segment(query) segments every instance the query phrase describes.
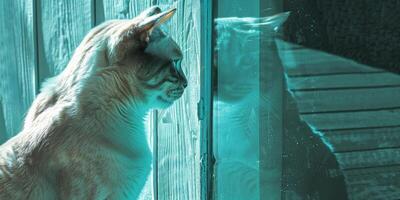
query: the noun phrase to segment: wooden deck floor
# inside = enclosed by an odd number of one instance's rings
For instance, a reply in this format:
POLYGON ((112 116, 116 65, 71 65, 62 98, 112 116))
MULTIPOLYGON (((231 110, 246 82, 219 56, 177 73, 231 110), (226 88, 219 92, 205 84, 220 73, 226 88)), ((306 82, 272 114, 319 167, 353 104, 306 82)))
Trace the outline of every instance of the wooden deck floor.
POLYGON ((336 157, 345 176, 348 192, 351 199, 400 199, 400 75, 369 67, 344 58, 280 41, 278 41, 278 50, 286 71, 288 87, 297 103, 301 117, 317 133, 321 135, 321 139, 329 146, 336 157))

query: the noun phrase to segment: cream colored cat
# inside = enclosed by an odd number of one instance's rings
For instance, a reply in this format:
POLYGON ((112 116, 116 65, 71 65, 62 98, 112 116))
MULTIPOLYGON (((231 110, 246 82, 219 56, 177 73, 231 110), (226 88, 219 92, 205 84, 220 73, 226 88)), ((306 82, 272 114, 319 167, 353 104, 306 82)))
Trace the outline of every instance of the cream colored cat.
POLYGON ((77 49, 67 67, 63 72, 46 83, 30 109, 21 132, 0 147, 0 199, 33 199, 37 200, 56 199, 111 199, 120 200, 137 198, 145 182, 151 167, 151 157, 144 130, 144 118, 149 109, 168 107, 181 96, 187 84, 186 79, 179 65, 182 54, 176 43, 157 27, 175 14, 175 9, 163 12, 156 6, 148 9, 132 20, 117 20, 105 22, 89 32, 77 49))

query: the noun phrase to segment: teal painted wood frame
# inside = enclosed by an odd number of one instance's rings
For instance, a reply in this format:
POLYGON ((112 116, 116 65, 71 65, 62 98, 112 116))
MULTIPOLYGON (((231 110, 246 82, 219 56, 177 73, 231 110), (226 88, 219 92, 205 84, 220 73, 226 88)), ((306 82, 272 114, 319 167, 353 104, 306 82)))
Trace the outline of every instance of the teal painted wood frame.
POLYGON ((213 157, 213 152, 212 148, 213 144, 212 127, 212 104, 213 99, 212 92, 212 82, 213 84, 212 75, 213 53, 213 34, 214 9, 212 0, 202 0, 200 10, 201 8, 201 70, 200 74, 201 83, 200 94, 201 98, 198 104, 198 117, 201 122, 200 128, 201 134, 200 153, 201 151, 201 192, 200 194, 201 200, 211 200, 213 196, 213 181, 212 179, 215 159, 213 157))

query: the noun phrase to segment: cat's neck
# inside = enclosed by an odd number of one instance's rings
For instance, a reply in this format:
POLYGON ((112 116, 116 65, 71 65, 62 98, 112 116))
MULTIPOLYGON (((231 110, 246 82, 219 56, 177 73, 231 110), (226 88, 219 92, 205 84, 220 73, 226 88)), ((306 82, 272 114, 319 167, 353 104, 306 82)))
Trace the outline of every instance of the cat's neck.
POLYGON ((112 79, 104 79, 98 76, 94 76, 85 80, 81 80, 79 84, 70 85, 61 83, 71 81, 71 79, 58 79, 59 84, 54 84, 54 90, 56 94, 61 94, 56 104, 62 105, 64 101, 74 105, 67 108, 71 114, 71 120, 73 120, 75 125, 82 127, 81 130, 85 132, 94 132, 118 143, 125 143, 130 146, 132 142, 145 139, 145 131, 144 127, 145 118, 149 109, 144 102, 139 88, 136 89, 136 95, 126 95, 126 88, 112 81, 103 81, 112 79))
POLYGON ((147 114, 149 110, 146 105, 139 100, 134 97, 122 101, 118 99, 111 93, 106 93, 102 92, 98 95, 94 95, 93 94, 94 98, 87 98, 86 95, 78 98, 84 98, 77 101, 81 103, 79 103, 79 111, 80 115, 84 118, 90 119, 94 121, 104 128, 121 133, 121 132, 134 133, 140 133, 144 131, 144 121, 147 114))

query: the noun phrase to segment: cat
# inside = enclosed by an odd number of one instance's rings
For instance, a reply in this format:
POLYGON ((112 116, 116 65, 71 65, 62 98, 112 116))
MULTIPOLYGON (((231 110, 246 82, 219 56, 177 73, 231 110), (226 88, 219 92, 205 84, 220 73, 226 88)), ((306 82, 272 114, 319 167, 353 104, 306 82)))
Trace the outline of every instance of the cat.
POLYGON ((57 199, 107 199, 112 200, 137 199, 151 169, 151 157, 144 129, 144 119, 148 110, 156 108, 165 108, 181 97, 188 84, 180 65, 182 53, 179 47, 159 26, 173 16, 176 9, 161 12, 160 7, 150 7, 131 20, 110 20, 92 29, 85 37, 74 53, 69 63, 63 72, 46 82, 28 112, 21 132, 0 146, 0 199, 32 199, 36 200, 57 199))

